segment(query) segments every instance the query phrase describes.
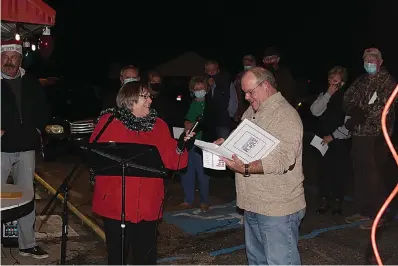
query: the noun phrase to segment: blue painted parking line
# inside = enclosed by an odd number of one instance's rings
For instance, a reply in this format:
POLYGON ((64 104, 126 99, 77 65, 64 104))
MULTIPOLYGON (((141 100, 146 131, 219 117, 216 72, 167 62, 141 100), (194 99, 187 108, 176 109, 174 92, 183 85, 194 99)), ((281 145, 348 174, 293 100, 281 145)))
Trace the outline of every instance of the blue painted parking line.
MULTIPOLYGON (((163 218, 167 223, 175 225, 186 233, 193 235, 197 235, 203 233, 208 233, 231 229, 238 228, 243 228, 243 216, 236 212, 236 202, 234 201, 227 204, 211 206, 207 212, 201 212, 200 209, 191 209, 165 213, 163 218)), ((344 197, 346 201, 351 201, 352 199, 348 197, 344 197)))
MULTIPOLYGON (((299 240, 308 239, 314 238, 323 233, 330 231, 338 230, 348 228, 360 226, 359 225, 364 222, 355 222, 357 223, 346 224, 329 227, 325 228, 317 229, 309 233, 299 237, 299 240)), ((211 252, 209 256, 217 256, 231 253, 235 251, 240 250, 245 248, 245 244, 241 245, 240 245, 215 251, 211 252)))
POLYGON ((167 223, 172 224, 180 228, 185 232, 193 235, 197 235, 201 233, 209 233, 224 230, 238 228, 242 228, 243 224, 243 216, 236 212, 236 202, 234 201, 227 204, 221 205, 211 206, 207 212, 201 212, 200 209, 192 209, 165 213, 163 218, 167 223))
MULTIPOLYGON (((363 222, 358 222, 349 224, 345 224, 334 226, 318 229, 315 230, 309 233, 299 237, 300 241, 301 240, 314 238, 318 236, 323 233, 327 232, 332 231, 349 228, 356 227, 365 221, 361 221, 363 222)), ((214 251, 209 253, 209 255, 213 257, 232 253, 239 250, 245 249, 245 245, 243 244, 239 245, 214 251)), ((182 257, 171 257, 158 260, 158 263, 169 262, 173 261, 180 260, 190 259, 190 257, 186 257, 180 256, 182 257)))
POLYGON ((180 260, 184 260, 191 259, 191 257, 167 257, 169 258, 165 258, 157 260, 157 263, 162 263, 174 261, 180 260))
MULTIPOLYGON (((331 231, 339 230, 349 228, 357 227, 361 224, 365 222, 366 221, 360 221, 362 222, 357 222, 349 224, 345 224, 334 226, 318 229, 315 230, 309 233, 299 237, 299 240, 311 239, 316 237, 323 233, 331 231)), ((210 256, 217 256, 232 253, 236 251, 241 250, 245 248, 245 244, 241 244, 243 245, 240 245, 228 248, 221 249, 216 251, 210 252, 210 256)), ((398 214, 394 219, 397 220, 398 218, 398 214)))
MULTIPOLYGON (((300 236, 299 240, 303 240, 315 238, 316 237, 323 233, 344 229, 356 227, 366 221, 360 221, 362 222, 358 222, 349 224, 345 224, 334 226, 323 228, 317 229, 307 234, 300 236)), ((236 251, 241 250, 245 248, 244 244, 240 245, 239 245, 214 251, 209 253, 209 255, 213 257, 232 253, 236 251)), ((158 263, 167 262, 178 260, 180 260, 191 259, 188 257, 169 257, 171 258, 166 258, 158 260, 158 263)), ((398 218, 398 214, 395 218, 397 220, 398 218)))
MULTIPOLYGON (((192 209, 165 213, 163 219, 168 223, 177 226, 185 232, 193 235, 197 235, 203 233, 217 232, 218 231, 243 227, 243 216, 236 212, 236 202, 234 201, 230 203, 222 205, 211 206, 208 212, 201 212, 200 209, 192 209)), ((300 240, 315 238, 321 234, 326 232, 356 227, 364 222, 356 222, 358 223, 345 224, 323 228, 317 229, 307 234, 300 236, 300 240)), ((209 256, 217 256, 234 252, 245 248, 244 244, 211 252, 210 252, 209 256)), ((191 257, 181 256, 179 257, 173 257, 161 259, 157 262, 159 263, 191 259, 191 257)), ((311 193, 316 191, 316 187, 306 186, 305 189, 311 193)), ((350 196, 345 196, 345 201, 354 201, 350 196)), ((394 218, 398 220, 398 216, 394 218)))

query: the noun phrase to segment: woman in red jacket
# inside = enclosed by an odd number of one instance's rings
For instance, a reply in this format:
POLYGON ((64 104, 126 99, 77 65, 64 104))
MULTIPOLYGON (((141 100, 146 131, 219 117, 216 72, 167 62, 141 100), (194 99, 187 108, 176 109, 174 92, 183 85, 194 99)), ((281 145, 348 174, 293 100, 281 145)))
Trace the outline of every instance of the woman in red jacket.
MULTIPOLYGON (((118 93, 116 101, 118 108, 108 109, 102 112, 90 140, 92 143, 112 114, 115 118, 101 134, 97 142, 113 142, 146 144, 156 146, 166 168, 174 170, 186 168, 188 155, 185 149, 179 148, 185 140, 187 146, 191 146, 193 141, 192 135, 183 137, 177 143, 170 135, 167 124, 157 117, 156 111, 150 108, 152 101, 151 92, 146 85, 135 82, 125 83, 118 93)), ((156 238, 156 227, 162 213, 160 209, 164 198, 164 184, 162 178, 147 178, 126 176, 125 211, 126 222, 125 233, 125 247, 126 251, 131 249, 135 264, 156 264, 157 259, 156 238)), ((121 176, 95 176, 92 211, 103 217, 108 256, 108 263, 112 265, 121 265, 121 176)), ((126 258, 128 252, 124 252, 126 258)))

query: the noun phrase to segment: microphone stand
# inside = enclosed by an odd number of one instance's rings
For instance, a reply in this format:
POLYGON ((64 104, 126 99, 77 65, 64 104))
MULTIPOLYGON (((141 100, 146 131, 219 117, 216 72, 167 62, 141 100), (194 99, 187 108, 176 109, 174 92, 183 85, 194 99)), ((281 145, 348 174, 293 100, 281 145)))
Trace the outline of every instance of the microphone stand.
MULTIPOLYGON (((62 191, 64 195, 63 205, 62 224, 61 247, 60 261, 60 265, 65 265, 68 233, 68 206, 67 206, 69 198, 69 187, 68 185, 74 175, 79 168, 81 164, 82 164, 87 160, 83 159, 85 160, 80 160, 76 163, 71 171, 63 181, 56 191, 56 192, 44 208, 40 214, 42 216, 46 215, 46 218, 42 221, 42 225, 46 221, 48 216, 47 212, 55 200, 62 191)), ((108 120, 95 139, 96 142, 98 139, 113 120, 114 116, 113 115, 108 118, 108 120)))
POLYGON ((41 225, 47 220, 49 216, 48 211, 51 206, 60 193, 63 192, 63 203, 62 224, 61 247, 61 251, 59 265, 65 265, 66 257, 67 242, 68 234, 68 209, 67 205, 69 198, 69 192, 68 194, 69 187, 69 183, 82 163, 80 160, 75 165, 71 171, 63 181, 63 182, 58 188, 53 196, 44 208, 40 214, 42 216, 46 215, 46 218, 42 221, 41 225))

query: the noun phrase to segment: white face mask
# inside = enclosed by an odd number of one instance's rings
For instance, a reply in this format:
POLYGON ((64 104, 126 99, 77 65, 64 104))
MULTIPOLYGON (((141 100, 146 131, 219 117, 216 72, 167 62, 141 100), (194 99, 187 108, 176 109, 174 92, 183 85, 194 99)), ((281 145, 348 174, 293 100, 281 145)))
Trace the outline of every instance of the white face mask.
POLYGON ((129 82, 137 81, 137 79, 135 78, 126 78, 125 80, 124 78, 124 83, 122 84, 125 84, 129 82))
POLYGON ((205 90, 202 90, 198 91, 194 91, 194 94, 196 98, 202 98, 206 95, 206 91, 205 90))
POLYGON ((245 69, 246 71, 252 68, 252 66, 250 65, 245 65, 244 67, 244 71, 245 69))

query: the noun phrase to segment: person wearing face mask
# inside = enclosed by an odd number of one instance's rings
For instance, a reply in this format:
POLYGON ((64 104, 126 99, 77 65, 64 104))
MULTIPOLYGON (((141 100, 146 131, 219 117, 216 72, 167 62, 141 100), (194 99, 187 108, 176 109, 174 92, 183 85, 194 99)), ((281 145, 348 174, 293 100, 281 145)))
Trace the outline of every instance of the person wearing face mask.
MULTIPOLYGON (((181 181, 184 192, 184 202, 182 203, 182 207, 187 208, 191 208, 194 202, 195 196, 195 180, 198 179, 200 198, 200 207, 201 211, 206 212, 209 207, 209 177, 204 173, 203 160, 199 150, 194 146, 189 152, 188 167, 186 173, 181 177, 181 181)), ((194 98, 190 106, 187 114, 185 118, 186 120, 184 124, 185 128, 185 131, 189 131, 199 116, 203 114, 205 107, 205 97, 209 89, 209 86, 204 77, 193 77, 190 81, 189 86, 190 90, 193 94, 194 98)), ((202 136, 202 133, 200 130, 196 132, 195 138, 200 140, 202 136)))
POLYGON ((122 69, 120 75, 120 79, 121 85, 123 85, 129 82, 140 81, 139 72, 138 73, 138 68, 132 65, 128 65, 122 69))
POLYGON ((203 133, 203 139, 206 141, 211 142, 218 138, 228 136, 232 127, 232 119, 236 112, 238 103, 237 102, 237 97, 235 88, 230 76, 226 71, 220 69, 218 62, 210 60, 205 63, 205 72, 209 85, 209 93, 207 93, 205 98, 206 104, 204 112, 205 123, 203 133))
MULTIPOLYGON (((383 176, 383 172, 388 154, 388 148, 384 140, 381 125, 381 118, 382 112, 387 101, 397 83, 395 79, 389 73, 386 68, 382 67, 383 61, 381 52, 376 48, 367 48, 363 54, 363 64, 366 73, 357 78, 348 89, 344 96, 344 107, 346 114, 352 117, 351 122, 346 125, 351 131, 352 135, 352 151, 354 176, 355 199, 357 206, 357 213, 346 218, 346 222, 350 223, 365 221, 359 226, 363 229, 371 229, 374 218, 385 199, 385 186, 383 176)), ((389 134, 392 135, 395 118, 394 108, 392 106, 387 116, 387 129, 389 134)), ((379 226, 387 222, 385 217, 380 220, 379 226)))
MULTIPOLYGON (((172 170, 179 170, 186 167, 188 159, 188 151, 193 145, 193 135, 183 134, 178 142, 172 138, 166 124, 162 119, 158 118, 155 110, 151 108, 152 98, 151 91, 147 84, 141 84, 137 82, 128 82, 120 89, 116 99, 117 107, 104 110, 101 114, 90 138, 90 144, 95 140, 98 142, 133 143, 152 145, 156 147, 166 168, 172 170), (184 141, 186 142, 186 150, 179 149, 184 141), (110 121, 106 128, 102 131, 103 127, 110 121), (112 115, 114 120, 109 120, 112 115)), ((151 178, 140 176, 126 176, 125 190, 126 202, 125 208, 126 226, 124 262, 128 256, 130 248, 135 265, 155 265, 157 261, 157 230, 158 220, 162 218, 162 202, 164 198, 164 182, 162 178, 151 178)), ((96 175, 95 179, 92 206, 92 211, 103 218, 104 227, 109 265, 121 265, 121 236, 120 232, 121 218, 121 202, 122 198, 121 181, 121 176, 108 175, 110 176, 96 175)))
POLYGON ((349 143, 346 141, 351 137, 349 132, 344 123, 350 118, 345 115, 343 108, 344 87, 347 81, 348 75, 346 69, 340 66, 334 66, 328 73, 328 86, 327 90, 319 94, 318 98, 314 101, 310 108, 313 115, 319 118, 320 126, 316 135, 323 138, 323 145, 327 144, 329 148, 326 153, 322 158, 322 164, 318 178, 318 188, 320 199, 320 206, 317 210, 318 214, 323 214, 329 211, 332 204, 332 214, 342 215, 342 205, 344 198, 345 179, 347 179, 350 167, 349 158, 349 143))
MULTIPOLYGON (((127 65, 121 69, 120 74, 119 80, 121 86, 129 82, 135 82, 140 81, 139 71, 137 67, 133 65, 127 65)), ((103 109, 114 107, 115 107, 116 103, 115 101, 117 96, 119 87, 118 86, 116 91, 114 84, 112 84, 111 87, 107 93, 105 93, 103 104, 103 109)))
POLYGON ((170 103, 167 98, 165 92, 164 94, 163 89, 162 80, 159 74, 155 71, 149 71, 148 76, 149 86, 153 92, 154 99, 153 100, 152 104, 152 108, 156 110, 158 114, 158 118, 159 117, 164 120, 169 125, 169 121, 168 117, 170 113, 170 103))
POLYGON ((278 51, 273 47, 268 47, 264 52, 263 63, 265 68, 272 72, 275 78, 278 85, 277 89, 284 97, 288 102, 294 106, 296 99, 297 95, 296 88, 296 83, 289 70, 287 67, 280 65, 280 55, 278 51))
POLYGON ((165 121, 169 128, 171 134, 173 134, 173 127, 175 118, 174 118, 176 106, 174 101, 170 99, 169 95, 167 93, 164 88, 160 74, 155 71, 150 71, 148 74, 149 86, 153 92, 153 96, 154 96, 152 104, 152 108, 157 111, 158 117, 165 121))
POLYGON ((236 91, 238 103, 238 107, 236 112, 234 118, 235 123, 239 123, 241 121, 241 117, 246 110, 249 106, 249 102, 245 99, 245 96, 242 90, 241 83, 241 79, 245 72, 250 69, 256 66, 256 61, 253 55, 245 55, 243 58, 243 71, 237 74, 234 83, 236 91))

